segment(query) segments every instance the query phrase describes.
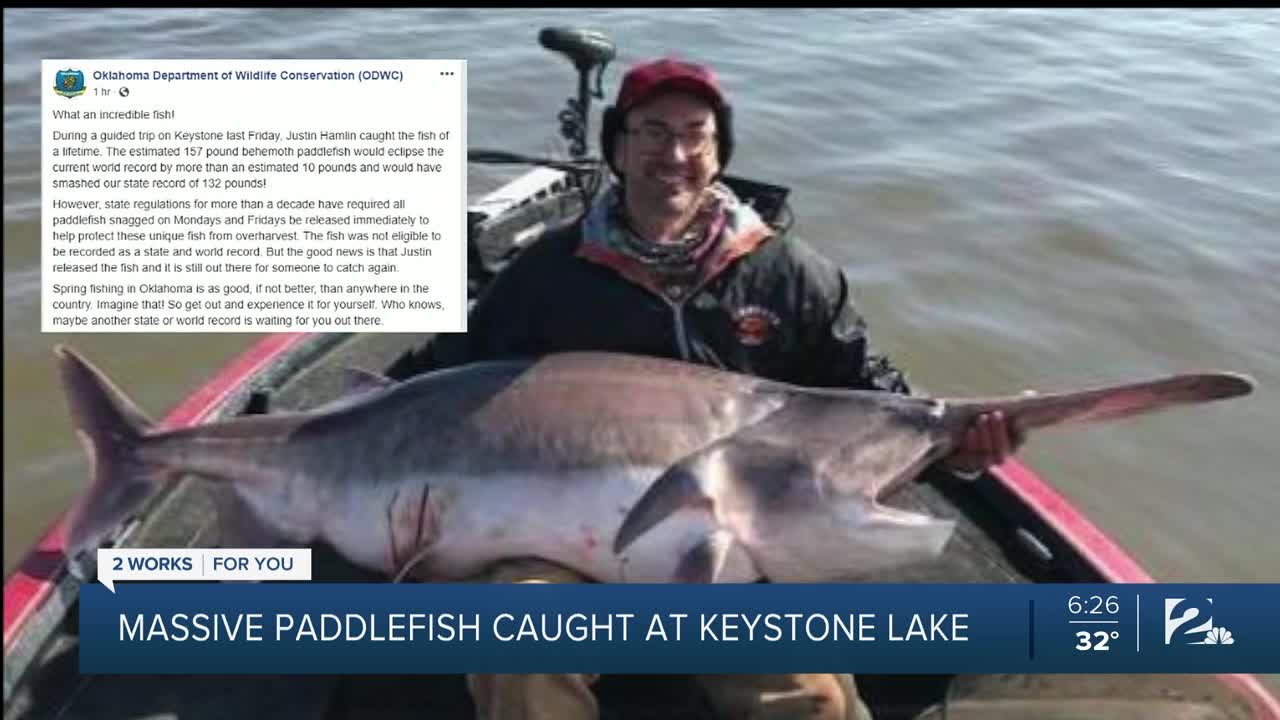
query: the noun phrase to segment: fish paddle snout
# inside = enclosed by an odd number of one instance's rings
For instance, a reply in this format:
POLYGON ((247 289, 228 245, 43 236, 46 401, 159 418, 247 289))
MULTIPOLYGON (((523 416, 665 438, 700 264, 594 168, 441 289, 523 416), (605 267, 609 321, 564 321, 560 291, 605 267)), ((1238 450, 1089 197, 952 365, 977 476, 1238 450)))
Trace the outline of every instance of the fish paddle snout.
POLYGON ((1247 396, 1256 388, 1256 382, 1249 375, 1233 372, 1207 371, 1171 375, 1146 381, 1115 385, 1073 392, 1033 393, 1015 397, 980 399, 959 399, 946 401, 949 424, 957 431, 967 427, 975 416, 986 413, 1000 412, 1022 432, 1066 424, 1108 422, 1168 410, 1176 407, 1201 404, 1247 396))

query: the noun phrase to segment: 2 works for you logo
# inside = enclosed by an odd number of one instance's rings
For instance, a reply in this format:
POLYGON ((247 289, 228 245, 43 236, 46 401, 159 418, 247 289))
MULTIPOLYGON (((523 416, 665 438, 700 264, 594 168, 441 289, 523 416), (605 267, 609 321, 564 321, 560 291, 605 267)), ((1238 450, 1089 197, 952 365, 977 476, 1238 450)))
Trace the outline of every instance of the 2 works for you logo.
POLYGON ((1212 598, 1204 598, 1202 603, 1184 598, 1166 598, 1164 604, 1164 636, 1166 645, 1175 644, 1200 645, 1233 644, 1234 640, 1230 631, 1223 627, 1214 625, 1212 598))

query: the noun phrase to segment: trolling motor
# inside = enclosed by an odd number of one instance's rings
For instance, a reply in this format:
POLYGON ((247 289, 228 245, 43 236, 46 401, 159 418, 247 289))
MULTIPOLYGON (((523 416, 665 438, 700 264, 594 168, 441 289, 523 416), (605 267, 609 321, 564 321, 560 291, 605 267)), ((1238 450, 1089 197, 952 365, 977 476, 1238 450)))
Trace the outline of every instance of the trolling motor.
POLYGON ((558 27, 543 28, 539 35, 539 42, 546 49, 563 54, 573 63, 578 72, 578 95, 567 100, 567 107, 558 114, 562 136, 571 142, 570 154, 577 159, 583 158, 587 152, 587 133, 589 122, 589 107, 591 98, 603 99, 602 80, 605 68, 616 56, 615 44, 602 33, 581 29, 558 27), (590 89, 589 76, 593 69, 597 69, 595 89, 590 89))

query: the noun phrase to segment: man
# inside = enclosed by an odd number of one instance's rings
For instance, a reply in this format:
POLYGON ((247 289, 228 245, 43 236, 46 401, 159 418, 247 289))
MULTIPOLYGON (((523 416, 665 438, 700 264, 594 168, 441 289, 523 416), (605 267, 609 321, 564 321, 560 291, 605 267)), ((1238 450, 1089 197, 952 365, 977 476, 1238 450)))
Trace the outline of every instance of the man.
MULTIPOLYGON (((604 112, 601 142, 603 154, 618 180, 577 223, 541 238, 501 273, 474 308, 466 335, 441 336, 431 348, 430 364, 437 367, 495 358, 580 350, 599 350, 665 356, 805 385, 910 392, 903 374, 869 351, 865 323, 853 304, 846 274, 804 244, 769 225, 718 180, 733 151, 732 110, 710 69, 666 59, 634 67, 624 78, 615 105, 604 112)), ((698 680, 719 713, 726 718, 870 718, 849 675, 699 676, 698 680)), ((482 718, 596 718, 599 711, 590 689, 595 675, 487 675, 468 678, 482 718)), ((963 447, 945 462, 966 477, 1003 460, 1022 443, 997 416, 980 418, 963 447)), ((499 582, 586 582, 566 569, 535 560, 515 560, 495 569, 490 579, 499 582)))

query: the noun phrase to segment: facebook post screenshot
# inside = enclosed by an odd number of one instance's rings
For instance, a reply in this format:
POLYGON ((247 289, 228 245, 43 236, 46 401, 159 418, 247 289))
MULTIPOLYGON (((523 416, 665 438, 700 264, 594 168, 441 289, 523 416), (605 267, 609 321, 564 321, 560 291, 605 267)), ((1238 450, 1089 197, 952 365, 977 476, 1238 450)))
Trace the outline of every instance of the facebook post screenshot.
POLYGON ((1274 483, 1280 251, 1280 21, 1262 9, 528 8, 190 8, 5 9, 5 720, 215 718, 532 720, 810 718, 815 720, 1280 719, 1280 483, 1274 483))

